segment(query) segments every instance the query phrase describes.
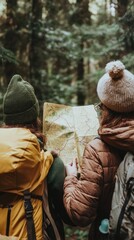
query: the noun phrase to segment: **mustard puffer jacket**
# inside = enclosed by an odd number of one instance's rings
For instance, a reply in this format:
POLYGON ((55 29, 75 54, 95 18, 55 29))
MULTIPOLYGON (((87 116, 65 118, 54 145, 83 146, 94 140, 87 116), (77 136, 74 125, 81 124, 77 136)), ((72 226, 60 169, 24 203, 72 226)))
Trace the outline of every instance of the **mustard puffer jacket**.
MULTIPOLYGON (((11 207, 10 224, 9 231, 9 236, 15 236, 22 240, 27 240, 27 234, 25 214, 24 204, 23 195, 23 191, 28 189, 31 193, 35 195, 42 196, 44 188, 44 180, 47 175, 52 164, 53 160, 51 153, 42 151, 40 150, 40 146, 37 137, 33 134, 28 129, 22 128, 1 128, 0 131, 0 234, 6 235, 7 217, 8 208, 7 207, 9 204, 11 207)), ((42 202, 38 199, 32 198, 32 204, 34 209, 33 213, 36 235, 36 240, 42 240, 42 221, 43 217, 42 206, 42 202)))

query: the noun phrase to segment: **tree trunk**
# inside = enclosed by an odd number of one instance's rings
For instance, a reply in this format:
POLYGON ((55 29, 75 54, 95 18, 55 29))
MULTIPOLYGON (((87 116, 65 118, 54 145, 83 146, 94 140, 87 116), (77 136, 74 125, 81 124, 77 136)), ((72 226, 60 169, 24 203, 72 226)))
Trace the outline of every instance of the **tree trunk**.
POLYGON ((29 53, 29 76, 30 74, 29 78, 33 86, 34 86, 37 97, 41 100, 42 98, 42 93, 40 85, 41 85, 42 81, 42 76, 41 72, 44 67, 44 58, 43 54, 44 46, 44 37, 40 30, 42 26, 42 7, 43 9, 42 1, 40 0, 32 0, 32 9, 31 28, 31 37, 29 53))
POLYGON ((124 16, 125 12, 126 14, 128 4, 129 2, 129 0, 118 0, 118 17, 120 17, 124 16))
MULTIPOLYGON (((7 18, 5 23, 5 27, 6 31, 4 39, 4 46, 5 48, 11 50, 16 56, 16 54, 18 47, 18 30, 17 32, 18 27, 18 23, 16 21, 16 15, 15 17, 17 6, 17 0, 8 0, 7 3, 7 18)), ((15 74, 17 72, 18 66, 14 63, 6 62, 4 63, 5 73, 5 85, 7 85, 9 83, 10 79, 14 73, 15 74)))

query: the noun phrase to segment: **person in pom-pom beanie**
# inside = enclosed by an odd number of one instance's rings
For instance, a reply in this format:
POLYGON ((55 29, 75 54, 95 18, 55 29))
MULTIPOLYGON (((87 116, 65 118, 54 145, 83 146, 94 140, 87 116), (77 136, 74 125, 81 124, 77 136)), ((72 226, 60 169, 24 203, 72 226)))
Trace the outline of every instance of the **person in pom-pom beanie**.
POLYGON ((115 182, 115 175, 119 165, 128 151, 134 154, 134 75, 126 69, 123 63, 119 61, 113 61, 108 63, 105 68, 106 72, 97 83, 97 92, 100 103, 95 106, 96 109, 99 116, 100 124, 98 131, 98 137, 93 140, 86 146, 83 154, 83 158, 80 176, 78 178, 77 169, 77 159, 73 160, 71 164, 66 165, 67 176, 64 183, 64 204, 68 214, 74 224, 81 227, 89 227, 89 240, 97 240, 108 239, 108 225, 104 225, 103 222, 108 223, 107 219, 109 219, 112 198, 115 182))
POLYGON ((98 96, 101 102, 108 108, 113 111, 123 113, 130 112, 134 111, 134 76, 132 73, 125 69, 125 67, 122 62, 118 61, 114 61, 116 62, 111 62, 106 65, 106 73, 99 81, 97 86, 97 90, 98 96))

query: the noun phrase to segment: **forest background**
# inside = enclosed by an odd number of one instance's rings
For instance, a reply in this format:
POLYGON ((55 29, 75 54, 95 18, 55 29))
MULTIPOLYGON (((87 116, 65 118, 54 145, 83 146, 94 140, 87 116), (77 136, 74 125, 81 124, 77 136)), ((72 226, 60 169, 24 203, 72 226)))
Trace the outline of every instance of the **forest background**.
MULTIPOLYGON (((36 94, 39 100, 42 115, 43 105, 44 101, 69 105, 86 105, 98 102, 96 91, 96 85, 100 77, 104 74, 104 70, 106 63, 112 60, 121 60, 129 71, 134 72, 134 0, 57 0, 53 1, 49 0, 0 0, 0 122, 2 122, 2 99, 9 81, 14 74, 20 74, 24 79, 28 81, 34 86, 36 94)), ((84 240, 87 236, 87 232, 79 229, 72 230, 71 228, 66 227, 66 239, 71 239, 84 240)))

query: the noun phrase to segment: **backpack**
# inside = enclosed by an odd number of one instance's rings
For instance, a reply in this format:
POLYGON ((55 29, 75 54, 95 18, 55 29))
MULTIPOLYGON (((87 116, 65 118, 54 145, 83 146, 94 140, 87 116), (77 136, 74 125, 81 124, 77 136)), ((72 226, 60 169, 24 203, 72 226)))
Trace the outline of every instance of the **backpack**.
MULTIPOLYGON (((44 151, 41 141, 27 129, 12 128, 4 129, 0 129, 0 235, 1 239, 5 235, 11 239, 15 236, 21 237, 27 235, 28 240, 35 240, 43 235, 44 235, 44 240, 50 239, 55 240, 65 239, 57 233, 61 233, 61 229, 63 229, 62 222, 57 221, 59 214, 53 211, 50 202, 49 186, 47 192, 47 183, 44 189, 44 177, 49 176, 48 171, 54 167, 50 165, 54 157, 49 151, 44 151), (45 161, 46 165, 43 164, 45 161)), ((64 165, 62 161, 62 168, 56 165, 54 171, 57 175, 53 174, 51 175, 55 176, 54 183, 56 183, 57 176, 60 171, 60 177, 62 174, 62 181, 64 181, 63 167, 64 165)), ((59 177, 57 182, 58 190, 60 185, 62 190, 61 180, 59 177)), ((59 202, 59 190, 53 192, 58 194, 56 194, 59 202)), ((55 185, 52 181, 51 185, 55 185)), ((55 164, 58 161, 54 161, 55 164)))
MULTIPOLYGON (((45 181, 45 187, 43 196, 42 200, 43 206, 43 239, 46 240, 60 240, 61 238, 59 232, 52 215, 50 210, 47 187, 46 179, 45 181)), ((33 195, 27 191, 28 192, 24 192, 24 203, 26 220, 27 228, 28 240, 35 240, 36 238, 34 223, 33 214, 33 207, 31 202, 31 198, 35 198, 39 196, 33 196, 33 195)), ((9 232, 10 222, 10 218, 11 210, 12 209, 7 206, 4 207, 8 209, 7 219, 6 234, 7 236, 0 235, 0 240, 5 240, 7 239, 12 240, 19 239, 13 236, 7 237, 9 232)), ((1 197, 1 192, 0 195, 1 197)))
POLYGON ((110 214, 109 225, 109 239, 112 240, 134 240, 134 156, 132 153, 128 152, 125 156, 119 167, 117 171, 115 187, 112 200, 112 205, 110 214))
POLYGON ((39 145, 37 137, 33 134, 28 129, 16 128, 1 128, 0 131, 0 234, 5 235, 9 237, 17 236, 17 238, 22 239, 27 236, 28 240, 35 240, 42 237, 42 231, 43 215, 42 202, 44 186, 43 180, 46 176, 53 160, 52 154, 48 152, 43 152, 39 145))
POLYGON ((49 198, 48 195, 48 191, 47 182, 45 179, 45 187, 43 197, 43 239, 46 240, 60 240, 61 238, 58 227, 57 226, 55 222, 54 216, 52 215, 49 198))

